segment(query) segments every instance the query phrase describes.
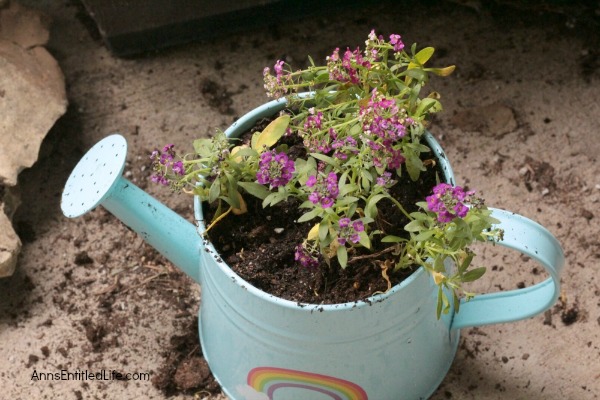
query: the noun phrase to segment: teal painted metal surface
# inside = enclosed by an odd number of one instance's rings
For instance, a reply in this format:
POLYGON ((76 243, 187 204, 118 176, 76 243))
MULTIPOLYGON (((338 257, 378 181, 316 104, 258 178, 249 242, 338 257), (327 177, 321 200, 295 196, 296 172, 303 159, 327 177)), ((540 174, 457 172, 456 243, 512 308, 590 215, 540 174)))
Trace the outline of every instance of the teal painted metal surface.
MULTIPOLYGON (((564 263, 564 256, 558 242, 547 230, 529 219, 506 211, 494 209, 494 214, 505 231, 505 238, 499 245, 514 249, 537 260, 551 276, 545 281, 525 289, 482 295, 461 305, 460 313, 451 312, 437 321, 435 315, 437 290, 430 276, 421 268, 386 294, 373 296, 364 301, 330 305, 301 304, 277 298, 254 287, 232 272, 209 242, 204 242, 198 233, 206 228, 199 198, 194 199, 197 226, 185 220, 125 179, 112 176, 122 172, 124 139, 114 134, 95 145, 73 172, 66 185, 61 205, 66 216, 77 217, 101 204, 134 230, 176 265, 202 285, 202 298, 199 316, 200 339, 204 354, 214 375, 227 395, 234 400, 370 399, 375 400, 424 399, 433 393, 450 368, 457 348, 460 328, 523 319, 544 311, 554 303, 559 293, 559 275, 564 263), (99 174, 109 175, 102 180, 102 190, 94 189, 93 180, 99 174), (121 149, 116 156, 112 150, 104 155, 107 143, 111 150, 114 144, 121 149), (106 168, 105 161, 122 164, 106 168)), ((235 137, 253 126, 256 120, 271 115, 285 107, 285 101, 278 100, 265 104, 239 119, 226 133, 235 137)), ((428 144, 439 157, 447 181, 454 184, 453 172, 444 152, 428 133, 428 144)))

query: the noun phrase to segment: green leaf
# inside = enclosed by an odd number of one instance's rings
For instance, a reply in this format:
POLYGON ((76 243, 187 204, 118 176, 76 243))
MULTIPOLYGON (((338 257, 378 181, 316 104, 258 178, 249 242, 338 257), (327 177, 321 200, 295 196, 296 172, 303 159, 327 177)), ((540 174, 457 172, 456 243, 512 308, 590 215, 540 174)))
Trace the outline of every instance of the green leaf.
POLYGON ((464 274, 463 274, 461 278, 462 282, 471 282, 476 280, 483 276, 486 271, 486 267, 480 267, 469 271, 464 274))
POLYGON ((265 147, 268 148, 274 145, 284 134, 289 124, 290 116, 285 113, 274 120, 261 132, 253 136, 252 141, 252 148, 259 153, 263 151, 265 147))
POLYGON ((339 192, 338 197, 343 197, 349 193, 357 191, 358 189, 357 185, 351 184, 347 184, 343 185, 339 185, 339 192))
POLYGON ((378 211, 376 207, 377 202, 378 202, 385 197, 386 197, 386 195, 380 194, 372 197, 368 200, 364 210, 366 218, 367 217, 372 218, 374 219, 377 215, 378 211))
POLYGON ((193 141, 193 145, 194 149, 197 154, 204 155, 210 148, 212 144, 212 140, 210 139, 204 138, 202 139, 197 139, 193 141))
POLYGON ((369 249, 371 248, 371 242, 367 233, 363 231, 359 233, 359 243, 366 248, 369 249))
POLYGON ((257 152, 251 148, 238 146, 233 149, 232 150, 232 157, 236 158, 241 157, 253 157, 257 156, 257 152))
POLYGON ((227 179, 228 183, 227 188, 227 195, 229 199, 229 204, 234 208, 240 208, 240 204, 239 197, 237 189, 237 183, 235 179, 232 175, 228 174, 226 174, 227 179))
POLYGON ((348 257, 347 250, 345 246, 339 246, 337 249, 337 255, 338 261, 343 269, 345 269, 347 265, 347 261, 348 257))
MULTIPOLYGON (((426 213, 420 212, 412 212, 414 213, 410 213, 410 216, 416 220, 421 221, 426 221, 430 220, 430 218, 426 213)), ((424 204, 426 207, 426 203, 424 202, 421 203, 424 204)), ((419 203, 416 204, 419 205, 419 203)))
POLYGON ((405 225, 404 229, 409 232, 418 232, 422 230, 424 228, 422 224, 422 221, 416 220, 414 220, 405 225))
POLYGON ((299 218, 298 218, 297 222, 301 223, 304 222, 308 221, 314 218, 320 213, 320 209, 318 208, 316 208, 304 214, 299 218))
POLYGON ((409 176, 411 180, 415 181, 419 178, 420 172, 425 170, 422 162, 420 158, 411 152, 405 154, 405 159, 406 157, 405 163, 409 176))
POLYGON ((248 192, 250 194, 262 200, 264 200, 271 192, 263 185, 253 182, 238 182, 238 185, 248 192))
MULTIPOLYGON (((405 75, 418 81, 423 81, 425 80, 427 76, 426 72, 420 69, 416 69, 417 65, 416 64, 412 64, 414 69, 409 69, 402 73, 401 75, 405 75)), ((419 86, 417 92, 417 95, 420 90, 420 85, 416 85, 419 86)))
POLYGON ((357 203, 359 200, 359 198, 352 196, 346 196, 341 199, 336 201, 336 206, 340 207, 341 206, 349 205, 350 204, 357 203))
POLYGON ((415 117, 419 117, 423 115, 427 112, 435 113, 442 110, 441 104, 438 100, 430 98, 423 98, 419 103, 415 112, 415 117))
POLYGON ((404 239, 400 237, 392 235, 388 235, 384 237, 381 240, 382 243, 397 243, 403 241, 404 239))
POLYGON ((433 236, 434 232, 430 230, 425 230, 417 235, 415 238, 416 241, 421 242, 426 240, 433 236))
POLYGON ((460 300, 455 290, 453 290, 453 297, 454 309, 455 313, 458 313, 460 310, 460 300))
POLYGON ((444 263, 445 257, 441 255, 440 255, 434 259, 433 270, 437 272, 444 273, 445 271, 445 267, 444 263))
POLYGON ((328 164, 335 166, 338 164, 336 160, 333 158, 322 154, 316 153, 310 153, 311 156, 328 164))
POLYGON ((209 195, 208 202, 212 203, 218 199, 220 195, 221 191, 221 187, 220 182, 219 180, 215 180, 212 184, 209 191, 209 195))
POLYGON ((465 272, 468 268, 475 254, 471 252, 470 251, 461 264, 458 269, 459 274, 461 274, 465 272))
POLYGON ((271 206, 282 200, 278 200, 279 197, 280 199, 280 193, 276 192, 272 192, 264 198, 262 204, 263 208, 266 208, 267 206, 271 206))
POLYGON ((423 65, 431 58, 434 53, 435 49, 432 47, 425 47, 416 54, 415 57, 416 61, 422 65, 423 65))
POLYGON ((323 221, 319 226, 318 236, 320 241, 324 241, 327 236, 327 235, 329 232, 329 222, 327 221, 328 222, 323 221))
POLYGON ((438 289, 437 304, 436 311, 437 319, 440 319, 442 311, 443 303, 443 299, 444 293, 441 286, 438 289))
POLYGON ((357 123, 353 125, 352 126, 348 132, 350 136, 355 136, 359 135, 362 131, 362 125, 358 123, 357 123))

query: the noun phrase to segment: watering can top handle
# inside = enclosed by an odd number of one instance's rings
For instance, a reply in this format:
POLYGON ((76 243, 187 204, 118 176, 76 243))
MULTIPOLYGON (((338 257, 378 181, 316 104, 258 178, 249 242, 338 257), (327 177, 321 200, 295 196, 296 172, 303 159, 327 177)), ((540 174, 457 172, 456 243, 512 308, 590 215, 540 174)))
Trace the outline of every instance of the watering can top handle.
POLYGON ((505 247, 517 250, 540 263, 550 276, 547 280, 526 288, 515 290, 479 295, 469 301, 462 300, 459 311, 454 317, 452 324, 453 329, 515 321, 531 317, 540 313, 552 306, 559 296, 560 288, 560 274, 564 264, 564 254, 559 242, 549 231, 532 220, 511 212, 492 208, 492 216, 500 221, 499 227, 504 230, 504 239, 497 244, 505 247))

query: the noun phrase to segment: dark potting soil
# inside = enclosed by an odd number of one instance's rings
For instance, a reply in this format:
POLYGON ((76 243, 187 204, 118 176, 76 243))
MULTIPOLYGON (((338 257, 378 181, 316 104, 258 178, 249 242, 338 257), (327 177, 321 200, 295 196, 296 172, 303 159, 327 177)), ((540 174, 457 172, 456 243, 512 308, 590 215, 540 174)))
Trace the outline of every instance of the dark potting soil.
MULTIPOLYGON (((299 303, 324 304, 334 304, 362 300, 378 292, 385 292, 389 286, 384 274, 388 275, 391 285, 396 285, 411 274, 417 267, 394 272, 382 268, 386 260, 394 257, 385 252, 377 257, 371 257, 389 246, 376 240, 372 242, 372 251, 361 248, 350 254, 347 268, 341 269, 335 258, 329 267, 321 258, 321 265, 314 269, 307 269, 294 260, 295 247, 303 241, 314 224, 314 220, 303 223, 295 222, 303 213, 298 208, 299 202, 294 199, 266 208, 262 208, 262 201, 250 195, 244 196, 249 211, 241 215, 230 214, 210 229, 208 235, 215 248, 231 269, 252 285, 270 294, 299 303)), ((437 162, 422 173, 417 181, 412 181, 404 169, 396 184, 389 191, 409 213, 417 210, 415 203, 424 200, 443 176, 437 162)), ((378 202, 379 213, 375 224, 387 234, 405 237, 409 234, 403 228, 409 221, 389 199, 378 202)), ((306 153, 301 141, 287 138, 290 158, 302 156, 306 153)), ((264 120, 241 138, 246 142, 253 132, 262 130, 270 120, 264 120)), ((215 210, 205 205, 206 221, 211 221, 215 210)), ((434 158, 433 153, 423 153, 423 160, 434 158)))

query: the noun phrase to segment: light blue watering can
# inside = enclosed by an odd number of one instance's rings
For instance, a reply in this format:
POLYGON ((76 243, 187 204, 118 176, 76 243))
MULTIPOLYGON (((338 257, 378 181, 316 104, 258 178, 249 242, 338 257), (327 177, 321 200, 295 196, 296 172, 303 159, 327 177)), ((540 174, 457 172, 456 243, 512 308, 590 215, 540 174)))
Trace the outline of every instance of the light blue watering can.
MULTIPOLYGON (((235 274, 220 258, 213 246, 198 234, 206 229, 199 198, 195 199, 195 224, 190 223, 122 177, 128 145, 122 136, 112 135, 97 143, 83 158, 71 174, 64 189, 61 206, 66 217, 78 217, 101 205, 134 230, 168 259, 202 286, 199 327, 202 349, 213 374, 227 396, 235 400, 414 400, 428 398, 442 381, 453 361, 459 340, 460 328, 515 321, 533 316, 546 310, 555 302, 559 294, 559 276, 564 264, 564 256, 559 243, 544 227, 522 216, 494 208, 492 216, 501 221, 499 226, 506 232, 500 245, 517 250, 540 263, 549 275, 547 280, 527 288, 482 295, 461 304, 459 313, 452 312, 436 320, 437 286, 422 267, 386 294, 373 296, 365 301, 331 305, 301 304, 281 299, 257 289, 235 274)), ((275 100, 245 115, 225 132, 232 137, 241 135, 259 119, 273 115, 285 107, 285 100, 275 100)), ((453 172, 439 144, 428 133, 427 142, 441 162, 447 182, 454 184, 453 172)))

